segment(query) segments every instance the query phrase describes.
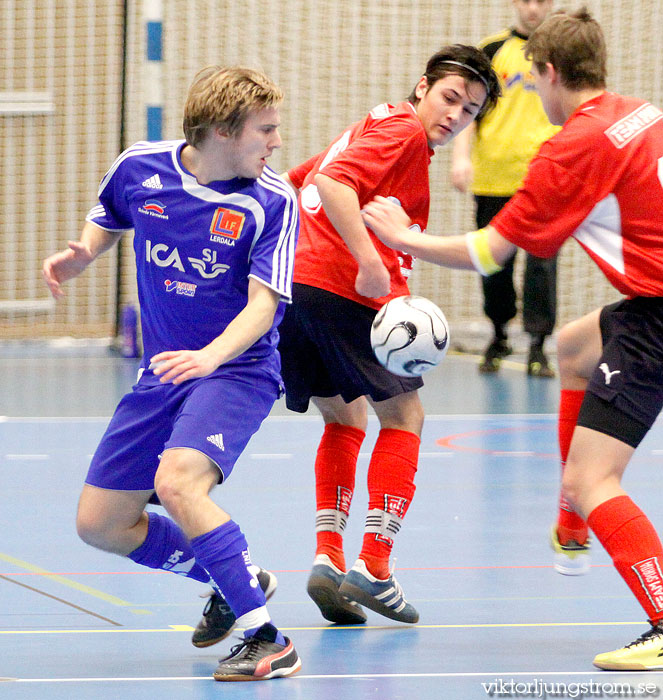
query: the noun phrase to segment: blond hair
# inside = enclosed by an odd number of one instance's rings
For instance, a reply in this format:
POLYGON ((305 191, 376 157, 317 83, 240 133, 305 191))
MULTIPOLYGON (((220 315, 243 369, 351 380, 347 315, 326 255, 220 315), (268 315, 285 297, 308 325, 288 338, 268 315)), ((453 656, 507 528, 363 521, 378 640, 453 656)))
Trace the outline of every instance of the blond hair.
POLYGON ((183 126, 185 138, 188 144, 195 147, 204 140, 210 127, 218 127, 230 136, 238 134, 242 129, 249 112, 278 106, 284 97, 280 88, 261 72, 241 66, 227 67, 213 65, 202 69, 196 75, 189 89, 184 109, 183 126))

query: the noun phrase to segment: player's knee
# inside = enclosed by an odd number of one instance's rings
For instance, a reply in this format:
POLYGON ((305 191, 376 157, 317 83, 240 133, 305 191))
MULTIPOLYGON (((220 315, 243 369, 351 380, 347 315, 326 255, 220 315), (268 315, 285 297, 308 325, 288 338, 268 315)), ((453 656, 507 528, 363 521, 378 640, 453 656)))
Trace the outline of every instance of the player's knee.
POLYGON ((561 371, 563 364, 572 367, 578 355, 578 346, 575 340, 575 335, 571 324, 566 324, 558 331, 557 338, 557 359, 561 371))
POLYGON ((586 464, 578 464, 572 461, 567 461, 561 483, 561 490, 565 498, 574 508, 580 514, 591 512, 591 504, 595 502, 596 498, 596 493, 601 491, 605 487, 606 480, 599 475, 595 475, 588 469, 586 464))
POLYGON ((312 401, 323 417, 325 424, 336 423, 342 425, 356 428, 360 430, 366 431, 368 419, 367 416, 367 401, 362 397, 353 401, 346 403, 339 397, 326 398, 312 397, 312 401))
POLYGON ((77 516, 76 523, 77 534, 83 542, 93 547, 107 551, 112 547, 111 539, 106 521, 96 512, 84 509, 79 509, 77 516))
POLYGON ((178 456, 163 459, 155 475, 155 490, 160 502, 173 518, 177 518, 177 514, 181 511, 184 501, 197 486, 191 483, 188 473, 178 456))
POLYGON ((419 436, 422 430, 425 416, 425 411, 416 391, 409 394, 403 394, 390 400, 390 404, 387 410, 378 404, 376 408, 380 422, 382 428, 388 428, 401 430, 414 433, 419 436))
POLYGON ((424 418, 424 414, 423 409, 421 412, 414 410, 416 411, 411 412, 405 416, 403 416, 396 426, 383 426, 386 427, 393 427, 404 431, 413 433, 416 435, 420 436, 423 428, 424 418))
POLYGON ((562 479, 561 488, 563 494, 565 498, 571 505, 575 507, 579 505, 579 501, 582 499, 583 487, 583 483, 574 470, 569 469, 565 469, 562 479))
POLYGON ((598 347, 594 338, 587 335, 586 326, 572 321, 561 328, 557 336, 557 361, 562 381, 576 379, 587 381, 599 357, 594 355, 598 347))
POLYGON ((169 475, 164 474, 160 475, 155 476, 155 490, 160 502, 165 509, 174 517, 176 512, 180 509, 179 505, 182 500, 183 494, 182 489, 177 480, 169 477, 169 475))
POLYGON ((416 401, 413 405, 409 414, 409 417, 412 422, 412 431, 419 435, 420 435, 423 428, 425 413, 423 406, 420 401, 416 401))

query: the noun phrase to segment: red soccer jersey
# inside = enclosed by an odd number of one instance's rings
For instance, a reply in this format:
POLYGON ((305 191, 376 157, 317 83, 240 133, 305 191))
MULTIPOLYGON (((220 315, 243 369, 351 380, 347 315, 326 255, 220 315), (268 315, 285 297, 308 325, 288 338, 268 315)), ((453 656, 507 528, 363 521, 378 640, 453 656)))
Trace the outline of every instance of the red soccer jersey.
POLYGON ((426 134, 413 105, 407 101, 394 106, 386 104, 378 105, 361 121, 349 127, 324 151, 288 172, 292 184, 300 189, 300 234, 296 252, 294 281, 326 290, 378 310, 389 299, 409 293, 407 282, 413 263, 412 256, 389 249, 369 231, 372 240, 391 276, 391 294, 376 300, 358 295, 354 288, 358 266, 346 245, 325 214, 313 178, 319 172, 351 188, 357 193, 361 207, 378 195, 395 198, 407 212, 417 230, 426 230, 429 211, 429 188, 428 169, 432 152, 428 145, 426 134))
POLYGON ((491 223, 505 238, 534 255, 542 257, 552 256, 570 236, 574 237, 598 265, 614 287, 626 296, 663 296, 663 111, 644 101, 606 92, 584 104, 571 115, 560 132, 543 145, 531 164, 522 187, 491 223))

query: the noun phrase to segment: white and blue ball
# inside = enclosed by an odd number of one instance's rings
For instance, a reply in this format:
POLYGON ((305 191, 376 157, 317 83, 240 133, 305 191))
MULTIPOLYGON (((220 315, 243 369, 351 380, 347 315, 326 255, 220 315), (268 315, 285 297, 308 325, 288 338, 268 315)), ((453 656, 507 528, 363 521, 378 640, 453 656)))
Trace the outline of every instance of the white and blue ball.
POLYGON ((449 328, 445 315, 438 306, 425 297, 410 295, 395 298, 386 303, 378 312, 372 324, 370 339, 374 354, 381 365, 394 374, 405 377, 413 377, 421 375, 439 364, 445 356, 449 345, 449 328))

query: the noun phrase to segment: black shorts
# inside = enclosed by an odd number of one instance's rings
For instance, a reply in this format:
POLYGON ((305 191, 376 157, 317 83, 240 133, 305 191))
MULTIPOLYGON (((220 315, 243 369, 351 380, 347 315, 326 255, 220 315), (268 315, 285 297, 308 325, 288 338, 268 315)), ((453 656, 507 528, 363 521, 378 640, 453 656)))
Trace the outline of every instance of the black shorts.
POLYGON ((420 377, 407 378, 396 376, 382 367, 374 357, 370 343, 370 331, 376 310, 322 289, 296 283, 293 287, 293 303, 287 307, 284 318, 279 327, 280 339, 279 347, 282 363, 282 375, 286 390, 286 405, 291 410, 302 413, 306 412, 311 397, 331 397, 339 395, 348 403, 366 394, 376 401, 380 401, 421 388, 424 384, 420 377))
POLYGON ((590 379, 587 392, 601 401, 602 408, 595 402, 585 400, 577 424, 609 434, 635 447, 653 424, 663 407, 663 298, 638 297, 612 304, 603 308, 600 315, 600 324, 603 346, 601 358, 590 379), (612 420, 607 419, 606 411, 617 414, 612 420))

